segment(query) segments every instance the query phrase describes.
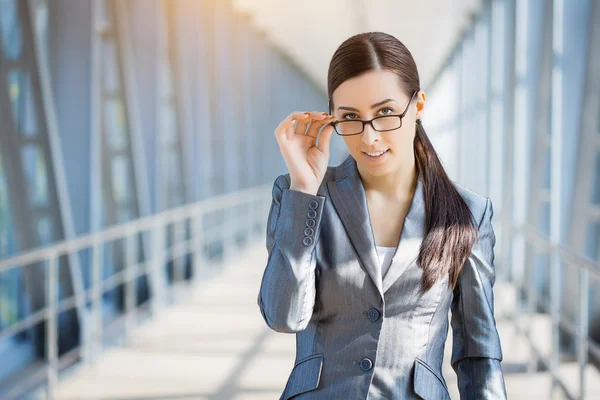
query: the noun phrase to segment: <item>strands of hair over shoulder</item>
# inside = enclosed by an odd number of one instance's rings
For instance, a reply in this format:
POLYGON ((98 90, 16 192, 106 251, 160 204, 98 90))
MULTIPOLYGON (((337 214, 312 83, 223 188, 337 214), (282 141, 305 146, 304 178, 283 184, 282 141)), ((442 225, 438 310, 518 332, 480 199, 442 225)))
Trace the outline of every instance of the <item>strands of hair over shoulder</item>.
MULTIPOLYGON (((423 270, 422 291, 428 290, 448 273, 451 289, 455 288, 461 271, 477 238, 477 224, 468 206, 448 176, 421 123, 416 123, 415 128, 414 150, 417 172, 423 184, 425 203, 425 233, 417 261, 423 270)), ((394 36, 381 32, 367 32, 350 37, 341 44, 332 57, 328 72, 328 89, 330 114, 333 108, 332 95, 336 88, 347 80, 373 70, 386 70, 395 73, 399 78, 399 84, 408 96, 416 91, 420 91, 420 80, 416 64, 409 50, 394 36)))

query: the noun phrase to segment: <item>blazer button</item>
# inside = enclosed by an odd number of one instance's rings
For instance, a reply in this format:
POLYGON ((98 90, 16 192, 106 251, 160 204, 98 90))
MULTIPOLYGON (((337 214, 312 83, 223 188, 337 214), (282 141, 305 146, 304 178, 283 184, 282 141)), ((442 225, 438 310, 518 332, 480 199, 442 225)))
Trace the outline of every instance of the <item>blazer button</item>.
POLYGON ((304 234, 307 236, 312 236, 314 234, 314 230, 311 228, 307 228, 304 230, 304 234))
POLYGON ((303 243, 305 246, 309 246, 311 245, 313 241, 311 237, 304 237, 303 242, 303 243))
POLYGON ((318 208, 318 202, 315 200, 311 200, 309 203, 309 208, 313 210, 318 208))
POLYGON ((376 309, 375 308, 371 308, 368 312, 368 318, 372 321, 374 322, 378 320, 380 316, 380 312, 376 309))
POLYGON ((363 371, 367 371, 371 369, 373 365, 372 361, 368 358, 361 359, 360 366, 363 371))
POLYGON ((307 216, 310 218, 316 218, 317 214, 317 212, 316 211, 311 209, 311 210, 308 211, 307 216))
POLYGON ((313 219, 308 219, 306 222, 306 226, 312 228, 316 225, 316 221, 313 219))

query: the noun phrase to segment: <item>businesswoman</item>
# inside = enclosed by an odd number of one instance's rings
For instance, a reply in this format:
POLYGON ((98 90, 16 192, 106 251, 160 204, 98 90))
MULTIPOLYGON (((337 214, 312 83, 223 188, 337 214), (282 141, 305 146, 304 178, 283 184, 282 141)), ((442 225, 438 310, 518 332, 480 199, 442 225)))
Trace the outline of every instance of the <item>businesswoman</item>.
POLYGON ((449 399, 449 394, 442 373, 444 346, 450 321, 453 337, 451 364, 456 373, 461 399, 506 399, 505 386, 501 367, 502 351, 495 323, 493 287, 495 279, 494 254, 495 236, 491 222, 493 211, 491 200, 450 181, 421 123, 426 99, 411 52, 395 37, 378 31, 355 35, 342 43, 333 56, 328 71, 329 114, 293 112, 276 128, 275 136, 289 172, 275 179, 266 235, 268 258, 258 297, 258 306, 267 325, 277 332, 296 333, 296 361, 280 399, 353 399, 449 399), (350 154, 339 166, 329 167, 330 141, 334 131, 344 140, 350 154))

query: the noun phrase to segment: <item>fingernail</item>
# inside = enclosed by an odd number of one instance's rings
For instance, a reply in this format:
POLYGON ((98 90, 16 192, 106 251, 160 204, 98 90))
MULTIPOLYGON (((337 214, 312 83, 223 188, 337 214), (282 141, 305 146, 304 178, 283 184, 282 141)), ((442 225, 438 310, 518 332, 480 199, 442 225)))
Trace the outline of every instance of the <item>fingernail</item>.
POLYGON ((310 115, 310 112, 304 112, 304 114, 309 115, 310 115))

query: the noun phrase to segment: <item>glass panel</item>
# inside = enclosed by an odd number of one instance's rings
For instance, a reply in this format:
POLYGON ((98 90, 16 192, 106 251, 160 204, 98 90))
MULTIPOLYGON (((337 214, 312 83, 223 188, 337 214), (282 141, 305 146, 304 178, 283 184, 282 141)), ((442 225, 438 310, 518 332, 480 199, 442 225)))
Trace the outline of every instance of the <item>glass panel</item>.
POLYGON ((181 184, 180 174, 179 168, 180 164, 177 152, 173 151, 169 151, 167 154, 168 159, 167 160, 168 165, 167 166, 168 175, 166 176, 168 185, 172 188, 177 187, 181 184))
POLYGON ((102 66, 103 74, 103 86, 104 90, 110 93, 113 92, 118 91, 120 87, 120 81, 118 73, 117 62, 117 58, 115 46, 112 41, 103 41, 103 62, 102 66))
POLYGON ((122 102, 119 100, 115 100, 108 102, 105 106, 105 124, 106 130, 105 134, 108 139, 108 145, 111 152, 118 152, 126 150, 127 146, 127 140, 125 132, 126 128, 126 123, 124 110, 122 102))
POLYGON ((13 221, 11 211, 9 198, 8 194, 9 190, 6 178, 6 173, 3 167, 1 150, 0 153, 0 259, 6 258, 18 252, 18 245, 16 241, 13 221))
MULTIPOLYGON (((26 291, 23 282, 21 269, 13 269, 0 273, 0 331, 16 323, 27 314, 27 299, 25 295, 26 291)), ((6 178, 6 173, 3 167, 0 148, 0 260, 15 255, 18 251, 18 245, 16 240, 9 199, 9 190, 6 178)), ((24 340, 25 335, 17 335, 0 341, 0 357, 3 361, 0 365, 0 380, 4 380, 17 370, 25 365, 33 359, 34 355, 32 343, 24 340)))
POLYGON ((111 162, 112 170, 112 186, 114 199, 117 204, 125 204, 129 202, 129 193, 130 183, 128 180, 129 175, 128 170, 128 161, 126 157, 121 155, 113 157, 111 162))
POLYGON ((132 216, 130 211, 127 206, 128 205, 125 205, 118 208, 117 213, 117 224, 124 223, 125 223, 131 220, 132 216))
POLYGON ((586 246, 585 255, 589 257, 594 260, 600 260, 600 222, 590 222, 587 224, 586 241, 586 246))
POLYGON ((10 60, 16 60, 21 56, 22 50, 22 43, 21 24, 18 15, 17 0, 0 0, 0 34, 2 42, 2 47, 5 57, 10 60))
MULTIPOLYGON (((17 270, 10 270, 0 274, 0 330, 17 321, 19 316, 18 295, 21 291, 20 272, 17 270)), ((10 256, 16 254, 18 249, 15 237, 14 226, 11 216, 9 199, 8 194, 9 189, 6 180, 6 173, 3 167, 1 153, 0 151, 0 259, 8 258, 10 256)))
MULTIPOLYGON (((596 181, 592 183, 592 188, 591 201, 593 204, 600 205, 600 152, 598 152, 597 154, 596 152, 595 169, 596 173, 594 178, 595 180, 596 181)), ((594 175, 593 173, 592 176, 594 175)))
POLYGON ((36 229, 38 234, 40 245, 43 246, 50 244, 54 241, 53 226, 52 221, 49 217, 44 216, 37 218, 36 225, 36 229))
POLYGON ((20 278, 21 274, 21 271, 17 269, 13 269, 0 274, 0 330, 17 322, 20 316, 19 307, 19 293, 23 292, 22 283, 20 278))
POLYGON ((49 204, 48 185, 47 178, 47 169, 43 154, 39 147, 37 145, 29 144, 24 146, 21 153, 23 166, 26 178, 32 206, 47 207, 49 204))
POLYGON ((165 104, 161 107, 160 130, 160 140, 163 148, 171 146, 176 143, 176 128, 175 111, 172 105, 165 104))
POLYGON ((38 130, 33 93, 30 76, 27 72, 15 69, 8 72, 8 82, 9 96, 11 100, 13 115, 17 131, 26 137, 31 137, 35 136, 38 130))

